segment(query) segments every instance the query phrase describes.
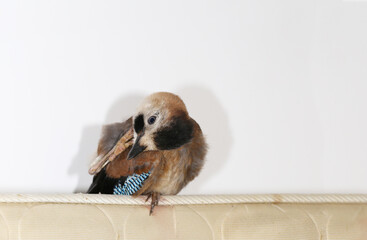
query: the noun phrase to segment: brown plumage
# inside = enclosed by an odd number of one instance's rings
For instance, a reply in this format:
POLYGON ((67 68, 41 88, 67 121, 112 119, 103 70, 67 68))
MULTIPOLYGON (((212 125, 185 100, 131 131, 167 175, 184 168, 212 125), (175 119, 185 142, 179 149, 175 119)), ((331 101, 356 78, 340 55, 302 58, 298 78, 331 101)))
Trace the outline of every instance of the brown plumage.
POLYGON ((110 193, 117 179, 125 178, 135 173, 138 174, 150 172, 149 176, 138 191, 133 194, 134 196, 147 195, 152 198, 150 214, 158 203, 160 195, 171 195, 176 194, 192 180, 197 176, 202 168, 207 150, 207 145, 199 125, 190 117, 182 100, 175 94, 164 92, 159 92, 148 96, 143 102, 139 108, 136 115, 122 123, 107 125, 104 129, 98 146, 97 157, 90 167, 89 173, 95 175, 93 182, 88 193, 110 193))

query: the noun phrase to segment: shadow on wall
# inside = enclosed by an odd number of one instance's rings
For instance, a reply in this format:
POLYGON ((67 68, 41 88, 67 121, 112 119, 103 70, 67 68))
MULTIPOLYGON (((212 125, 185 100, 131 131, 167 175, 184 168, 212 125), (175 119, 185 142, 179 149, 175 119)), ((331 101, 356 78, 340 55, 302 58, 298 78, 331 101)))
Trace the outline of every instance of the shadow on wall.
MULTIPOLYGON (((82 136, 80 142, 79 151, 73 159, 71 166, 69 167, 68 174, 74 176, 75 174, 78 178, 78 182, 76 187, 73 193, 85 192, 88 188, 92 181, 92 176, 88 174, 89 165, 93 158, 93 153, 96 153, 98 142, 101 133, 102 125, 91 125, 93 126, 88 126, 83 129, 82 136)), ((115 101, 108 111, 105 119, 104 124, 109 124, 111 123, 124 121, 130 117, 135 111, 138 105, 143 99, 144 95, 140 94, 133 94, 123 97, 122 97, 115 101)))
POLYGON ((186 186, 183 191, 192 194, 202 194, 205 190, 205 186, 204 184, 212 178, 216 176, 225 165, 229 155, 233 140, 230 129, 227 114, 225 110, 215 95, 208 89, 197 86, 188 86, 180 89, 176 92, 184 101, 188 109, 190 116, 198 122, 207 140, 209 147, 208 153, 206 158, 206 162, 199 176, 186 186))
MULTIPOLYGON (((232 143, 232 138, 229 127, 227 115, 223 107, 213 93, 208 89, 196 86, 189 86, 180 89, 176 92, 184 101, 192 118, 194 118, 200 125, 209 145, 209 150, 204 167, 198 178, 188 185, 184 191, 193 194, 200 194, 205 182, 216 176, 226 163, 232 143)), ((101 131, 102 126, 95 125, 85 127, 82 134, 79 150, 73 160, 69 170, 69 175, 78 175, 78 183, 74 192, 86 192, 92 181, 92 177, 88 173, 88 166, 93 157, 92 154, 96 151, 101 131)), ((109 110, 105 119, 105 124, 126 120, 134 113, 138 105, 145 96, 138 94, 134 94, 118 99, 109 110)))

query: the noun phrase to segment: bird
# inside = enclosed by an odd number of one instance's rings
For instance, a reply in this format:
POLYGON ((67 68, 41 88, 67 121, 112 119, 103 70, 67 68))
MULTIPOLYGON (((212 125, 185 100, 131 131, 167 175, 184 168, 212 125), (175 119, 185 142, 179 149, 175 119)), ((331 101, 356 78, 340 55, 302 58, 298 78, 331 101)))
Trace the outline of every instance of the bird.
POLYGON ((178 95, 167 92, 156 92, 146 97, 142 102, 133 116, 124 121, 106 125, 102 129, 102 133, 98 143, 97 156, 90 166, 88 174, 95 175, 87 193, 92 194, 100 193, 104 194, 127 195, 137 196, 146 195, 146 201, 151 199, 149 215, 152 215, 154 209, 158 204, 161 195, 176 195, 191 181, 198 175, 203 167, 208 149, 205 137, 198 123, 190 117, 184 102, 178 95))

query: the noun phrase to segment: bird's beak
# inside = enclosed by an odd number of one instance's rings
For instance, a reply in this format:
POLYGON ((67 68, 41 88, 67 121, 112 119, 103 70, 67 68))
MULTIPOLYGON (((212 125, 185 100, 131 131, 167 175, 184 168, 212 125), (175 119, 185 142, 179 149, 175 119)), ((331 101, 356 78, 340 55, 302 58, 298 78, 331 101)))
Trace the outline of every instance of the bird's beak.
POLYGON ((146 149, 146 146, 144 146, 140 145, 140 140, 143 135, 144 134, 139 134, 137 137, 135 142, 133 146, 128 154, 128 155, 127 159, 129 160, 137 156, 146 149))

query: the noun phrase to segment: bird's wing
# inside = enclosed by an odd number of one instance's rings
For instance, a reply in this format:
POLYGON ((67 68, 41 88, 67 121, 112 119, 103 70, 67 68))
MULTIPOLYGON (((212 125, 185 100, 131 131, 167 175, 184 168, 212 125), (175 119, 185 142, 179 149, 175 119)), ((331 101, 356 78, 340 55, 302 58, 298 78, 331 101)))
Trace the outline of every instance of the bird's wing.
POLYGON ((137 196, 145 193, 148 188, 157 180, 157 176, 160 168, 157 168, 162 161, 160 161, 161 157, 161 153, 154 151, 150 151, 148 152, 144 152, 139 155, 133 159, 128 160, 124 157, 125 153, 120 155, 117 159, 106 166, 105 170, 108 177, 114 179, 121 179, 115 186, 113 190, 113 194, 124 195, 133 195, 137 196))
POLYGON ((90 175, 94 175, 101 171, 107 164, 115 160, 120 154, 124 152, 132 146, 133 142, 133 135, 132 118, 130 118, 124 122, 105 125, 102 130, 102 134, 98 145, 97 156, 95 160, 91 164, 89 170, 90 175))
POLYGON ((122 177, 118 179, 107 177, 106 171, 104 167, 102 170, 95 175, 94 175, 92 183, 87 191, 87 193, 92 194, 96 194, 100 193, 105 194, 113 194, 114 189, 118 183, 124 183, 126 179, 126 177, 122 177))
MULTIPOLYGON (((112 194, 116 186, 120 185, 124 186, 125 180, 129 177, 149 173, 156 164, 160 157, 154 152, 145 152, 130 160, 127 160, 127 156, 133 144, 133 127, 132 118, 130 118, 122 123, 116 123, 104 126, 102 130, 102 134, 98 145, 97 156, 90 166, 89 173, 94 176, 93 181, 88 190, 87 193, 97 193, 112 194)), ((146 185, 144 180, 140 184, 146 185)))

